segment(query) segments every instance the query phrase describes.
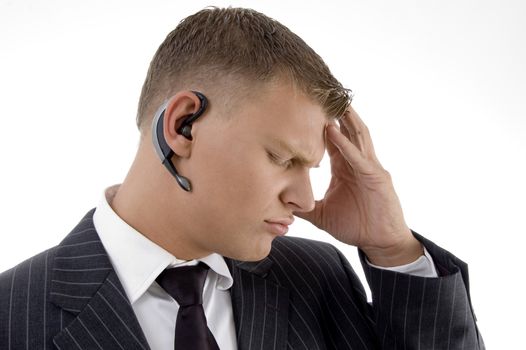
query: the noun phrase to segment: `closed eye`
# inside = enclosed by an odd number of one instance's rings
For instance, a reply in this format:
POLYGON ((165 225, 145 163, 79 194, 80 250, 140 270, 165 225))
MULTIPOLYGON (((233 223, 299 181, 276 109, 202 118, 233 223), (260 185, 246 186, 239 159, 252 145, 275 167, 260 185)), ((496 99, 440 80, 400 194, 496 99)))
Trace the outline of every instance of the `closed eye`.
POLYGON ((291 167, 293 164, 293 160, 284 160, 282 159, 278 156, 272 153, 268 152, 268 155, 272 162, 277 165, 282 167, 287 168, 291 167))

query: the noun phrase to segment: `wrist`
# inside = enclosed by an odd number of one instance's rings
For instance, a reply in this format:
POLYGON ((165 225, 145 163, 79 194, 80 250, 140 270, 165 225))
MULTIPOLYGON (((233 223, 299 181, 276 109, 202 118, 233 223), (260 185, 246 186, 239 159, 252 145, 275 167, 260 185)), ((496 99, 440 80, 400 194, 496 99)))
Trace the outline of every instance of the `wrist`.
POLYGON ((415 238, 411 235, 407 240, 400 244, 393 245, 388 247, 375 247, 361 248, 367 257, 370 263, 377 266, 384 267, 394 267, 409 264, 415 261, 424 254, 423 245, 415 238))

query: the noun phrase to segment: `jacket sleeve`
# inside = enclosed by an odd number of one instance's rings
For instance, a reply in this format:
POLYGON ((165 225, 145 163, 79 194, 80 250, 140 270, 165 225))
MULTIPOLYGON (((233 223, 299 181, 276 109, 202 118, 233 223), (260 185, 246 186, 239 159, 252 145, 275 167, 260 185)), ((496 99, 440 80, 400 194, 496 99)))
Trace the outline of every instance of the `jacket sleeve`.
POLYGON ((483 341, 476 325, 476 318, 470 301, 468 270, 467 264, 462 261, 449 252, 441 248, 412 230, 414 235, 426 248, 433 258, 439 277, 435 278, 425 278, 372 267, 366 262, 364 252, 358 251, 372 295, 373 318, 382 349, 485 349, 483 341))

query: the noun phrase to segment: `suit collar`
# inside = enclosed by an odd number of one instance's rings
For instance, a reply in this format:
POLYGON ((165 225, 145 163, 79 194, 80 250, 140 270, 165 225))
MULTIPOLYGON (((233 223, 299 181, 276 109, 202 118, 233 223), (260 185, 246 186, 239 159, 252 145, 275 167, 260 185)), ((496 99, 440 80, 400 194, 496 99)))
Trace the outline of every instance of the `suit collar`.
POLYGON ((50 299, 52 303, 66 311, 71 313, 77 317, 54 338, 54 343, 60 348, 75 348, 88 349, 100 347, 105 348, 111 347, 115 348, 120 346, 127 349, 149 349, 148 345, 131 306, 117 277, 93 224, 92 216, 95 210, 92 208, 64 240, 58 245, 53 264, 53 274, 50 291, 50 299), (104 334, 104 338, 96 338, 104 334))
POLYGON ((81 311, 104 282, 112 269, 112 266, 101 242, 93 225, 92 218, 94 210, 90 210, 58 246, 53 265, 53 274, 50 293, 51 302, 69 312, 77 314, 81 311))

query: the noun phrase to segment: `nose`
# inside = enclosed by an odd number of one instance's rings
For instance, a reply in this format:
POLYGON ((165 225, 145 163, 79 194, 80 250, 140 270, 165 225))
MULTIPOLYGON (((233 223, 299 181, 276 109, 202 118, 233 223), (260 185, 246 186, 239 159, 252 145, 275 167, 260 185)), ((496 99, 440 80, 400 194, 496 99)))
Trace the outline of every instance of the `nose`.
POLYGON ((309 173, 307 169, 302 171, 291 175, 291 180, 281 195, 282 202, 293 211, 298 212, 308 212, 314 210, 315 204, 309 173))

